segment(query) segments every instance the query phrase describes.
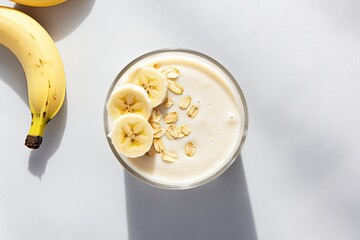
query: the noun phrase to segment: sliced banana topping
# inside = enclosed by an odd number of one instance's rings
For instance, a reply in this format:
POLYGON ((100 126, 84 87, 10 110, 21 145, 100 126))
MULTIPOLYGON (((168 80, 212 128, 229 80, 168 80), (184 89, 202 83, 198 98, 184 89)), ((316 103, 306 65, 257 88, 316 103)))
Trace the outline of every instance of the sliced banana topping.
MULTIPOLYGON (((122 86, 117 88, 110 97, 107 108, 114 121, 112 130, 108 135, 116 149, 119 153, 131 158, 139 157, 145 154, 149 156, 161 155, 162 159, 167 162, 175 162, 179 159, 177 153, 168 150, 162 139, 164 137, 171 141, 179 141, 178 139, 185 138, 190 134, 191 128, 189 124, 184 124, 178 127, 175 125, 182 114, 167 110, 177 103, 181 110, 186 110, 186 114, 191 118, 195 118, 199 111, 199 107, 192 103, 192 97, 188 95, 181 97, 175 95, 180 95, 184 92, 184 88, 177 80, 181 74, 177 68, 166 66, 160 63, 156 63, 151 67, 141 67, 132 72, 129 77, 122 86), (175 94, 171 100, 167 95, 168 90, 175 94)), ((186 155, 190 157, 194 156, 197 146, 194 141, 190 141, 184 146, 186 155)))
POLYGON ((134 84, 126 84, 121 86, 120 86, 114 90, 110 97, 108 102, 107 107, 108 112, 113 120, 117 119, 120 116, 126 113, 133 113, 138 114, 142 116, 147 119, 149 118, 152 112, 152 107, 150 99, 144 89, 134 84))
POLYGON ((150 149, 152 145, 154 132, 150 124, 145 118, 140 115, 129 113, 121 116, 114 121, 112 129, 108 135, 110 137, 113 144, 117 152, 131 158, 139 157, 147 153, 150 149))
POLYGON ((149 67, 142 67, 135 70, 129 77, 125 82, 128 83, 133 83, 144 88, 151 100, 152 106, 155 107, 159 105, 164 101, 167 91, 167 83, 166 79, 162 73, 153 68, 149 67))

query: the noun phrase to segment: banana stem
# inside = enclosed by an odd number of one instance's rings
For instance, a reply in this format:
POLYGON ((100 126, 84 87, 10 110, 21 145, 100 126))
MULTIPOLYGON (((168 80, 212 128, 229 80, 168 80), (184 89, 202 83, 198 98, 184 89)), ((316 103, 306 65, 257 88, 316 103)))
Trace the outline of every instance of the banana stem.
POLYGON ((48 120, 46 117, 39 114, 34 115, 33 113, 32 115, 32 120, 29 132, 25 140, 25 145, 31 149, 35 149, 39 148, 42 142, 42 138, 44 134, 48 120))

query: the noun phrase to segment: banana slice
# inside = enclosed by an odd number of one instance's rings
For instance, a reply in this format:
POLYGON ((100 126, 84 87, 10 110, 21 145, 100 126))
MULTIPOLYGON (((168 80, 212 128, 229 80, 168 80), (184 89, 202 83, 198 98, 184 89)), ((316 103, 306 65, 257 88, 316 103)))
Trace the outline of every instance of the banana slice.
POLYGON ((143 117, 137 114, 129 113, 121 116, 115 120, 113 124, 112 129, 108 135, 110 137, 113 144, 117 152, 131 158, 139 157, 143 155, 150 150, 153 140, 153 135, 154 133, 152 128, 148 121, 143 117))
POLYGON ((142 87, 143 87, 148 94, 151 100, 153 108, 159 105, 164 101, 167 91, 167 82, 165 76, 155 69, 150 67, 142 67, 137 69, 132 73, 131 73, 129 77, 125 82, 128 83, 133 83, 142 87))
POLYGON ((120 116, 126 113, 133 113, 138 114, 142 116, 147 119, 151 116, 152 110, 151 100, 145 90, 141 87, 137 85, 128 83, 128 84, 122 85, 116 88, 111 95, 108 102, 107 106, 107 110, 109 114, 113 120, 117 119, 120 116))

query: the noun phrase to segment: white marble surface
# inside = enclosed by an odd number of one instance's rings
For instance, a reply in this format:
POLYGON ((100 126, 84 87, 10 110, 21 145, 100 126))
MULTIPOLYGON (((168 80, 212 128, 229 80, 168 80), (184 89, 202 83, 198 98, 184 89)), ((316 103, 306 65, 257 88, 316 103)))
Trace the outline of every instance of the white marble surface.
MULTIPOLYGON (((291 240, 346 240, 359 239, 360 229, 360 2, 356 0, 229 0, 225 1, 203 0, 192 1, 158 0, 124 0, 118 1, 70 0, 64 4, 53 8, 37 9, 15 6, 39 20, 54 38, 63 58, 67 75, 67 101, 60 114, 50 123, 41 149, 32 152, 23 145, 30 121, 24 73, 18 61, 7 49, 0 47, 0 239, 8 240, 119 239, 142 240, 164 239, 291 240), (121 68, 134 58, 146 52, 165 47, 182 47, 194 49, 209 55, 223 63, 238 80, 247 98, 250 116, 249 134, 240 157, 226 173, 213 182, 199 188, 185 191, 166 191, 146 186, 125 173, 108 148, 103 131, 102 113, 105 96, 110 84, 121 68)), ((14 6, 10 1, 0 0, 0 5, 14 6)))

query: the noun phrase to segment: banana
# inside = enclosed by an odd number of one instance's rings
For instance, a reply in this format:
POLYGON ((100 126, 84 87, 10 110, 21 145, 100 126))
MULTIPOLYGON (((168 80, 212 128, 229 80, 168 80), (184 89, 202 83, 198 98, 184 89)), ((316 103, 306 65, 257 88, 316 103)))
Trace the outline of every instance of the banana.
POLYGON ((129 83, 130 84, 125 84, 118 87, 114 90, 110 96, 109 100, 107 104, 107 110, 109 114, 113 120, 117 119, 119 116, 128 113, 133 113, 138 114, 142 116, 147 120, 150 116, 152 112, 152 108, 151 101, 148 95, 145 90, 141 87, 137 85, 129 83))
POLYGON ((150 150, 153 140, 153 136, 154 132, 149 122, 145 118, 140 115, 131 113, 126 114, 122 115, 114 121, 112 128, 108 136, 111 140, 117 152, 131 158, 139 157, 143 155, 150 150))
POLYGON ((45 7, 57 5, 62 3, 68 0, 12 0, 13 2, 24 5, 38 7, 45 7))
POLYGON ((24 70, 27 80, 29 105, 32 119, 31 124, 25 143, 27 147, 35 149, 39 147, 48 122, 58 113, 63 103, 65 96, 65 75, 62 61, 58 51, 52 39, 43 27, 33 19, 27 15, 15 9, 0 6, 0 44, 10 49, 19 60, 24 70))
POLYGON ((153 108, 159 105, 164 101, 167 91, 167 82, 165 77, 160 72, 153 68, 147 67, 142 67, 137 69, 133 72, 130 75, 125 81, 125 83, 133 83, 142 87, 143 87, 148 94, 151 100, 153 108))

